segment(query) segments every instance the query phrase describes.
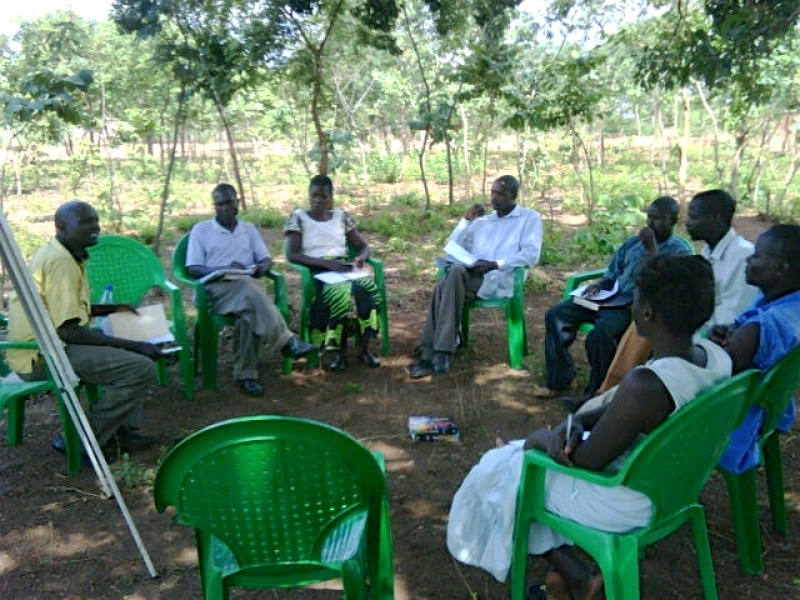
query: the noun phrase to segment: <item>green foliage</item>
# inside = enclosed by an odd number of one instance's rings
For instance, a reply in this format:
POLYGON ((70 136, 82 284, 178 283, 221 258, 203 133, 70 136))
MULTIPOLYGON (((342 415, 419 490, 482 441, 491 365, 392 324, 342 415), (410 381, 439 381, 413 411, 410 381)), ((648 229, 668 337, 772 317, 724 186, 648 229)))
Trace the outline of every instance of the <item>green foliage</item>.
POLYGON ((641 210, 643 203, 643 199, 634 195, 628 195, 619 197, 600 195, 597 204, 598 210, 593 216, 593 222, 591 226, 576 233, 572 241, 575 246, 583 254, 591 256, 604 256, 611 255, 616 249, 629 235, 629 227, 635 225, 643 225, 643 218, 641 210))
POLYGON ((353 381, 348 381, 350 382, 345 382, 342 386, 342 393, 347 394, 356 394, 364 392, 364 387, 362 383, 353 381))
MULTIPOLYGON (((121 455, 120 460, 109 467, 120 487, 125 488, 134 488, 151 486, 155 477, 157 467, 149 466, 137 460, 131 458, 127 452, 121 455)), ((166 449, 162 447, 162 458, 166 453, 166 449)))
POLYGON ((403 156, 392 153, 373 153, 368 156, 367 169, 372 180, 379 183, 396 183, 402 180, 403 176, 403 156))
POLYGON ((253 208, 241 211, 239 216, 243 221, 248 221, 260 227, 269 229, 272 228, 282 228, 286 221, 286 215, 273 209, 253 208))

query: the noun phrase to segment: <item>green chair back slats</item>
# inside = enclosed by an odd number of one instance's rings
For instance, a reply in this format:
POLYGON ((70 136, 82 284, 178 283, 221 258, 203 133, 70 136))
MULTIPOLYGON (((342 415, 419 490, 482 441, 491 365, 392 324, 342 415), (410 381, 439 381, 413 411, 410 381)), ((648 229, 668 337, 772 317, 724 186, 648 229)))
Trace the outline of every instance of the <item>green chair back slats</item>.
MULTIPOLYGON (((175 343, 182 348, 178 353, 184 393, 189 400, 194 397, 194 368, 180 290, 177 286, 166 278, 165 271, 158 257, 146 246, 135 240, 120 236, 108 235, 99 237, 98 244, 88 249, 89 259, 85 265, 92 295, 92 303, 98 303, 106 285, 113 284, 114 303, 140 304, 150 290, 154 287, 160 288, 170 298, 171 331, 175 338, 175 343)), ((161 359, 157 362, 159 383, 166 386, 166 360, 161 359)))
POLYGON ((346 597, 390 600, 393 596, 393 575, 386 481, 381 460, 350 436, 328 425, 302 419, 273 416, 242 417, 210 426, 184 439, 168 454, 157 471, 153 494, 158 511, 174 505, 178 521, 195 529, 205 599, 227 598, 230 587, 294 587, 342 577, 346 597))

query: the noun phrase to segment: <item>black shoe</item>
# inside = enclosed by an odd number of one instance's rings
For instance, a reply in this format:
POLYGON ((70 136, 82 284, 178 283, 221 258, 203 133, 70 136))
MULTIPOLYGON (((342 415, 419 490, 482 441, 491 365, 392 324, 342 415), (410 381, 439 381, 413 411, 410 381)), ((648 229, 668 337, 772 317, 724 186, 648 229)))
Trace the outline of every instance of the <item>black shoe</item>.
POLYGON ((328 367, 328 371, 343 372, 347 367, 347 362, 341 354, 337 354, 331 362, 328 367))
POLYGON ((262 385, 256 380, 251 378, 247 378, 238 381, 238 384, 241 390, 246 394, 253 397, 260 396, 264 395, 264 389, 262 385))
MULTIPOLYGON (((66 455, 66 445, 65 440, 62 434, 59 434, 51 443, 51 448, 63 455, 66 455)), ((101 449, 108 465, 116 461, 116 455, 114 454, 108 449, 104 447, 101 449)), ((82 460, 85 465, 91 465, 91 461, 85 449, 81 448, 81 456, 82 460)))
POLYGON ((450 368, 450 354, 446 352, 435 352, 433 358, 432 365, 432 369, 435 374, 444 374, 449 372, 450 368))
POLYGON ((365 350, 360 356, 360 360, 366 365, 370 367, 375 368, 380 366, 380 360, 368 350, 365 350))
POLYGON ((159 441, 158 437, 143 435, 137 429, 127 426, 121 426, 116 433, 116 439, 121 452, 130 452, 146 448, 155 444, 159 441))
POLYGON ((296 359, 307 355, 315 349, 315 346, 302 340, 297 336, 293 336, 281 350, 281 354, 285 357, 290 357, 296 359))
POLYGON ((433 366, 430 360, 421 359, 409 369, 409 374, 411 378, 420 378, 425 377, 433 373, 433 366))

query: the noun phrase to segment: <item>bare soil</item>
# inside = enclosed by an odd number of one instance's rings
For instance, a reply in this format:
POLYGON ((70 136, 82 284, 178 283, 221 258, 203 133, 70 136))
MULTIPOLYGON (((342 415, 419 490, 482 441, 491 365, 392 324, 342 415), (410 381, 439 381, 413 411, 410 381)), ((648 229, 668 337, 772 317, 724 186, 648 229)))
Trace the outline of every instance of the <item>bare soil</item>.
MULTIPOLYGON (((457 563, 446 551, 445 532, 451 498, 467 472, 500 435, 507 440, 522 437, 535 428, 558 422, 564 415, 558 403, 533 399, 530 388, 541 378, 543 312, 560 298, 565 273, 545 267, 540 271, 551 282, 543 292, 528 292, 526 317, 531 351, 522 372, 508 368, 505 326, 499 311, 477 311, 473 317, 474 344, 457 355, 450 374, 412 382, 406 373, 421 328, 430 291, 430 277, 420 281, 403 280, 391 263, 403 258, 384 256, 391 288, 404 291, 389 303, 391 350, 379 369, 369 369, 353 358, 347 372, 330 373, 298 363, 291 376, 281 376, 278 357, 266 357, 262 368, 269 392, 261 399, 246 397, 232 383, 229 366, 230 340, 223 342, 219 391, 200 391, 192 402, 182 398, 178 373, 172 373, 171 387, 156 389, 145 405, 147 429, 163 439, 163 448, 133 455, 134 462, 116 466, 124 496, 160 576, 150 579, 114 500, 100 498, 92 469, 67 477, 63 458, 48 447, 60 427, 54 400, 46 395, 28 401, 24 442, 20 447, 8 447, 3 426, 0 447, 0 599, 181 599, 201 597, 192 530, 175 523, 171 514, 156 514, 147 480, 162 453, 182 437, 209 424, 237 416, 263 413, 308 417, 338 426, 386 455, 390 490, 397 600, 508 599, 509 588, 481 570, 457 563), (461 443, 412 442, 407 432, 408 415, 453 416, 462 431, 461 443), (146 481, 132 488, 127 481, 146 481)), ((704 494, 720 599, 800 598, 800 575, 797 564, 800 528, 800 453, 796 428, 781 438, 790 529, 786 538, 772 532, 762 477, 759 486, 765 572, 756 578, 740 573, 727 496, 722 478, 713 476, 704 494)), ((641 562, 642 598, 696 600, 702 597, 690 533, 685 529, 653 546, 641 562)), ((233 598, 341 598, 341 592, 322 589, 293 591, 234 591, 233 598)), ((752 240, 767 225, 753 217, 737 219, 738 229, 752 240)), ((543 577, 544 562, 531 558, 529 581, 543 577)), ((584 359, 580 341, 573 346, 574 356, 584 359)), ((280 232, 266 232, 270 240, 280 232)))

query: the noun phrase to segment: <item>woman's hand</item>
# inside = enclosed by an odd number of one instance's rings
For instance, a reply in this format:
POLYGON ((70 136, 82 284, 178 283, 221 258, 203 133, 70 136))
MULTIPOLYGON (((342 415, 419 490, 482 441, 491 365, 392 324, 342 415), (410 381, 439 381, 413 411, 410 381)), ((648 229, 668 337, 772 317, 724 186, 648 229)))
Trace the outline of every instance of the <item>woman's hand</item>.
POLYGON ((347 272, 353 270, 353 263, 348 262, 344 260, 336 259, 326 261, 328 265, 328 270, 338 272, 347 272))
POLYGON ((535 431, 526 439, 524 447, 527 450, 533 448, 543 451, 560 464, 572 465, 571 455, 583 439, 584 428, 578 420, 573 418, 569 433, 569 439, 567 439, 567 421, 563 422, 553 429, 540 429, 535 431))

